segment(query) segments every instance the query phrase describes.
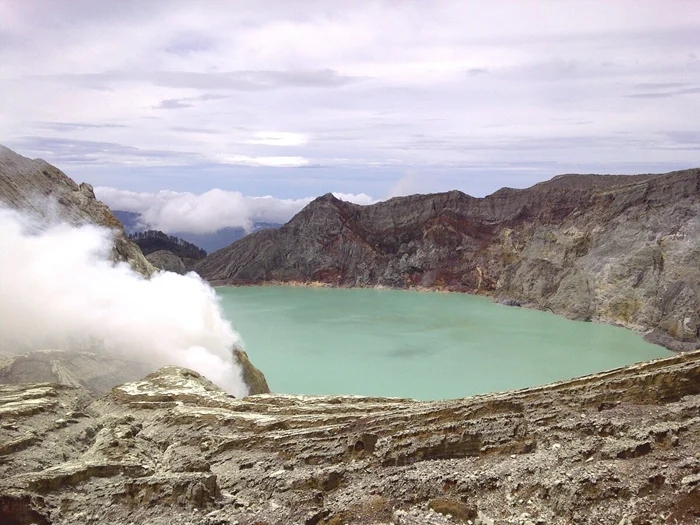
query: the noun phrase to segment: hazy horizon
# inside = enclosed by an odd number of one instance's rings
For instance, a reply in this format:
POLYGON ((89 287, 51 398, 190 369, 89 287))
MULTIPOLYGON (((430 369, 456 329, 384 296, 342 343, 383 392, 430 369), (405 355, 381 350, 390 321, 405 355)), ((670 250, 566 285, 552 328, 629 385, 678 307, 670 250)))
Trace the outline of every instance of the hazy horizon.
POLYGON ((138 5, 114 1, 67 0, 62 2, 0 0, 0 58, 3 62, 0 142, 26 157, 46 159, 76 180, 94 184, 98 196, 114 208, 152 215, 162 225, 201 231, 221 226, 244 226, 248 220, 283 222, 312 198, 332 191, 348 201, 366 204, 398 195, 458 190, 480 198, 504 186, 522 188, 564 173, 657 173, 697 166, 700 147, 700 12, 692 1, 607 2, 501 1, 490 3, 445 0, 432 3, 381 1, 294 2, 213 2, 155 1, 138 5))

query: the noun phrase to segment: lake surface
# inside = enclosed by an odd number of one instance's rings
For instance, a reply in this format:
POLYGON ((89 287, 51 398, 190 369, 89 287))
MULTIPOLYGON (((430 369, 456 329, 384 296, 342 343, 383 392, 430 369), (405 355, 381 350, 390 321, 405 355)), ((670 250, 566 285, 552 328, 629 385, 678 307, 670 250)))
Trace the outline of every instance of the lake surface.
POLYGON ((217 287, 225 313, 241 335, 252 362, 264 372, 273 391, 283 393, 316 394, 348 394, 409 397, 426 400, 463 397, 475 394, 533 386, 605 370, 637 362, 671 355, 667 349, 645 342, 638 333, 607 325, 572 321, 544 312, 498 305, 487 298, 460 294, 367 289, 344 289, 265 286, 261 287, 217 287))

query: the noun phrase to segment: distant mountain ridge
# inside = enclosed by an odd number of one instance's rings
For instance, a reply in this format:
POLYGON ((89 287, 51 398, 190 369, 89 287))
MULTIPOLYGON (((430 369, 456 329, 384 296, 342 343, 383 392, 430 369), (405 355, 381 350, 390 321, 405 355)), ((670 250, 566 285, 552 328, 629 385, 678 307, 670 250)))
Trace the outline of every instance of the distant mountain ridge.
POLYGON ((649 339, 676 349, 692 349, 700 345, 700 168, 659 175, 618 176, 564 175, 523 190, 504 188, 485 198, 475 198, 458 191, 395 198, 365 207, 348 203, 327 194, 313 201, 281 228, 253 233, 229 247, 208 256, 194 269, 214 284, 246 284, 270 282, 320 282, 340 286, 420 287, 488 294, 515 304, 522 303, 577 319, 604 321, 650 332, 649 339))
POLYGON ((149 229, 142 225, 140 221, 141 215, 138 213, 120 210, 112 210, 113 215, 118 218, 124 227, 127 234, 132 234, 149 229))
POLYGON ((253 223, 251 231, 247 231, 243 228, 237 227, 227 227, 208 234, 199 234, 188 232, 173 232, 174 235, 194 244, 207 251, 207 253, 212 253, 226 247, 243 238, 253 232, 268 229, 274 229, 282 226, 276 223, 258 222, 253 223))
POLYGON ((163 232, 156 230, 147 230, 147 231, 130 234, 129 238, 137 244, 145 255, 161 250, 166 250, 171 252, 181 258, 193 259, 198 260, 202 259, 207 255, 206 251, 183 239, 173 235, 168 235, 163 232))
MULTIPOLYGON (((211 233, 201 234, 186 232, 173 232, 170 234, 193 244, 209 253, 213 252, 226 247, 249 234, 250 232, 241 227, 226 227, 211 233)), ((141 214, 123 210, 114 210, 113 213, 122 223, 127 233, 131 235, 137 233, 153 229, 144 221, 141 214)), ((252 228, 252 232, 258 231, 264 229, 273 229, 282 226, 276 223, 262 222, 254 222, 252 228)))
POLYGON ((157 230, 148 230, 143 232, 132 233, 128 237, 139 246, 149 262, 159 269, 183 274, 207 255, 206 251, 189 242, 175 236, 169 235, 157 230))

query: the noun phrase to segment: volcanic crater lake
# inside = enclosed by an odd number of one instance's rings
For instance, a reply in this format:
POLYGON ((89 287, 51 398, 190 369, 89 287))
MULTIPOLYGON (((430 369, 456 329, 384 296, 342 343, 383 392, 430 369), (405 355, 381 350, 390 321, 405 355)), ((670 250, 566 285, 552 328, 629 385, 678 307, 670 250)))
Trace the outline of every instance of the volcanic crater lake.
POLYGON ((225 313, 241 336, 252 362, 264 372, 272 390, 279 393, 319 395, 338 394, 408 397, 425 400, 463 397, 476 394, 540 385, 669 355, 669 350, 645 342, 640 335, 627 329, 601 324, 572 321, 546 312, 499 305, 484 297, 461 294, 369 289, 344 289, 278 286, 216 288, 225 313))

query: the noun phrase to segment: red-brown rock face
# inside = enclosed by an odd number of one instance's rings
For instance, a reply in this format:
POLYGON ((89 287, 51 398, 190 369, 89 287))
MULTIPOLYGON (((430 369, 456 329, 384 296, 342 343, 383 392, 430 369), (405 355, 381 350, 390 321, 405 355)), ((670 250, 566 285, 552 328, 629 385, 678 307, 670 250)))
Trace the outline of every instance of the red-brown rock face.
POLYGON ((216 284, 244 284, 270 282, 321 282, 342 286, 422 287, 491 294, 502 300, 510 299, 574 318, 616 323, 642 330, 653 330, 652 339, 675 349, 693 349, 700 343, 700 168, 661 175, 620 176, 564 175, 521 191, 505 188, 481 200, 459 192, 401 197, 365 207, 340 201, 329 194, 315 200, 280 229, 257 232, 206 258, 195 268, 202 276, 216 284))

